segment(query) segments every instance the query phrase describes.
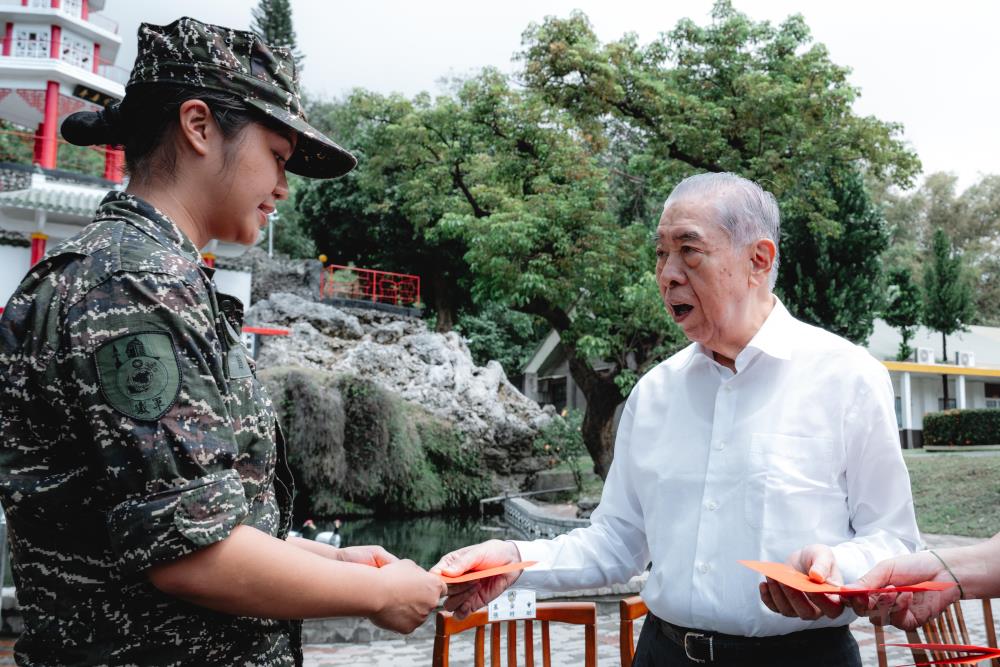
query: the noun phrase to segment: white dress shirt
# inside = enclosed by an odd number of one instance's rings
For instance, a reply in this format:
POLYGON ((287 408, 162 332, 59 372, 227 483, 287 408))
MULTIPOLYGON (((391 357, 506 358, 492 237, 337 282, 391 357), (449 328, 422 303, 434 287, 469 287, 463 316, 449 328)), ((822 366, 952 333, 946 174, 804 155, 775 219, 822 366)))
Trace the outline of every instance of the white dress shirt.
POLYGON ((917 549, 919 542, 908 475, 901 453, 889 372, 863 348, 793 318, 778 300, 765 322, 735 360, 736 374, 716 362, 708 349, 694 343, 654 368, 637 383, 626 403, 617 434, 614 460, 590 526, 553 539, 516 543, 523 559, 540 563, 522 574, 516 585, 551 590, 572 590, 625 582, 653 562, 642 597, 654 615, 681 626, 743 636, 768 636, 849 623, 855 617, 847 611, 839 618, 811 622, 783 617, 766 609, 758 595, 759 574, 737 563, 741 559, 784 562, 794 551, 812 543, 830 544, 846 583, 854 581, 882 559, 917 549))

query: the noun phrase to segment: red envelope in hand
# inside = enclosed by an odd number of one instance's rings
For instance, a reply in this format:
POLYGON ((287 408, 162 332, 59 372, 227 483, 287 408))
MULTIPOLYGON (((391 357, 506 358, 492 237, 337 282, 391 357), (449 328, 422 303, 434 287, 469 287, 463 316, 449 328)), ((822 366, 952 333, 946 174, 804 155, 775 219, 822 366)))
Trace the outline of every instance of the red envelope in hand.
POLYGON ((948 589, 956 584, 950 582, 924 582, 913 585, 868 589, 849 588, 833 584, 817 583, 804 574, 787 565, 779 563, 741 560, 739 563, 787 586, 806 593, 820 593, 844 595, 853 595, 879 593, 938 591, 948 589))
POLYGON ((499 575, 521 570, 536 564, 538 561, 522 561, 484 570, 472 571, 456 577, 449 577, 439 573, 439 577, 447 584, 456 584, 499 575))
POLYGON ((942 644, 931 643, 927 644, 911 644, 903 643, 899 644, 891 643, 882 646, 892 646, 929 651, 945 651, 955 653, 965 653, 965 656, 948 658, 919 663, 912 663, 916 665, 971 665, 982 661, 1000 658, 1000 649, 970 645, 942 644))

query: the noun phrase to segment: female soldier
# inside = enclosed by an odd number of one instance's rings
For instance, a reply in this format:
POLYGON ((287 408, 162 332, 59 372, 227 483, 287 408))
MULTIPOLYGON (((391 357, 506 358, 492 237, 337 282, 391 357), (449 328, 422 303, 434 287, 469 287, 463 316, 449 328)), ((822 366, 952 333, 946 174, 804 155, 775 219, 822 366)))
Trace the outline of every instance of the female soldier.
POLYGON ((291 483, 273 407, 238 339, 243 309, 235 299, 217 293, 197 250, 212 238, 252 245, 278 200, 289 195, 284 171, 325 179, 346 173, 357 164, 351 155, 308 125, 301 109, 293 63, 286 51, 268 48, 254 35, 183 18, 167 26, 142 25, 138 55, 122 104, 99 113, 76 113, 63 124, 64 137, 76 144, 123 144, 131 177, 127 191, 106 196, 92 224, 33 267, 4 311, 0 332, 0 497, 8 514, 15 580, 26 626, 15 650, 19 665, 288 665, 301 661, 297 624, 286 619, 349 615, 366 616, 382 626, 408 633, 426 617, 446 589, 437 577, 376 547, 341 549, 286 537, 290 521, 291 483))

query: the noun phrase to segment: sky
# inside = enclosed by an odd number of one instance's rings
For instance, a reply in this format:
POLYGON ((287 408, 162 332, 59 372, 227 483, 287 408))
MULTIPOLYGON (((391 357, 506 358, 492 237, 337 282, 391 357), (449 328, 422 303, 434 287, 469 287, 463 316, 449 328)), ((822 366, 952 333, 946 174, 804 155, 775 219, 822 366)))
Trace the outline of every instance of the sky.
MULTIPOLYGON (((995 33, 1000 21, 1000 4, 991 0, 951 0, 945 3, 890 0, 799 0, 734 0, 734 6, 754 19, 779 22, 792 13, 802 13, 817 40, 827 45, 834 63, 852 68, 851 83, 862 90, 855 111, 904 125, 903 137, 921 158, 925 174, 946 170, 958 174, 961 189, 975 183, 981 175, 1000 173, 1000 42, 995 33)), ((637 2, 629 0, 503 0, 499 2, 439 0, 292 0, 293 17, 300 50, 305 56, 302 86, 312 97, 338 98, 356 86, 384 93, 440 92, 442 79, 472 73, 487 65, 514 72, 513 54, 518 50, 523 29, 549 15, 566 16, 574 9, 584 10, 602 41, 616 40, 627 32, 635 32, 643 44, 653 40, 685 17, 707 24, 712 0, 637 2)), ((107 0, 103 15, 118 22, 123 41, 116 64, 130 70, 135 54, 135 32, 141 22, 167 23, 183 15, 236 28, 248 28, 256 0, 173 0, 167 4, 129 0, 107 0)))

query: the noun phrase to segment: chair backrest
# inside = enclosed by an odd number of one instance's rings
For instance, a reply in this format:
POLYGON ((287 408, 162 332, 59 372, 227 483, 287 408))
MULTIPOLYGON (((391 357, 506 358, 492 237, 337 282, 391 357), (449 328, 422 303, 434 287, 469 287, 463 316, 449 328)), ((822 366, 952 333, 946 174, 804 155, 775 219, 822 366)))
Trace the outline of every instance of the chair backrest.
POLYGON ((632 596, 620 600, 620 654, 622 667, 631 667, 635 654, 634 621, 648 613, 648 608, 640 596, 632 596))
MULTIPOLYGON (((907 641, 911 643, 927 643, 970 644, 969 634, 966 625, 960 601, 949 606, 937 617, 933 619, 917 630, 907 632, 907 641)), ((997 637, 993 619, 991 600, 985 598, 982 603, 987 642, 987 646, 997 648, 997 637)), ((915 662, 925 662, 929 660, 942 660, 961 657, 960 653, 944 651, 926 651, 919 649, 912 649, 915 662)), ((1000 667, 1000 660, 992 660, 994 667, 1000 667)))
POLYGON ((475 628, 474 658, 476 667, 485 667, 485 642, 486 626, 490 626, 490 667, 501 667, 501 625, 505 625, 507 633, 507 667, 517 667, 517 624, 524 623, 524 667, 535 667, 533 623, 538 621, 541 625, 542 667, 551 667, 550 635, 549 622, 559 622, 584 626, 585 667, 597 667, 596 618, 596 604, 589 603, 539 603, 536 607, 536 616, 535 620, 489 622, 487 609, 482 609, 459 621, 452 613, 442 611, 437 613, 435 638, 432 667, 448 667, 451 636, 469 629, 475 628))

